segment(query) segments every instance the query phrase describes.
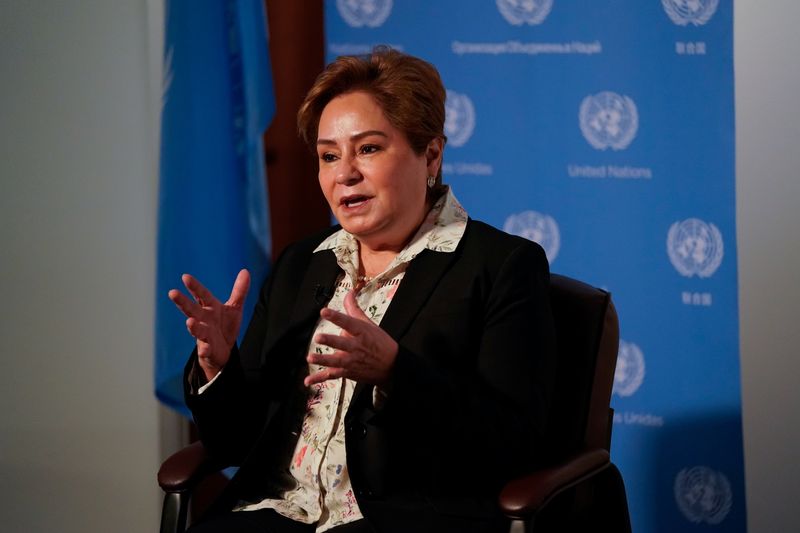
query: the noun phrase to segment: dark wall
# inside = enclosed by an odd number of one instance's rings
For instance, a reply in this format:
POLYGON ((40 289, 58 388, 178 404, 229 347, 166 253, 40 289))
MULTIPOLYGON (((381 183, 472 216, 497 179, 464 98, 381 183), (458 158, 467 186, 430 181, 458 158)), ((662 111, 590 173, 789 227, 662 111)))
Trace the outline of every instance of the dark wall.
POLYGON ((323 4, 321 0, 266 0, 269 25, 270 50, 277 111, 272 123, 265 135, 265 144, 272 238, 272 257, 276 258, 289 243, 330 225, 329 209, 318 187, 316 157, 298 137, 296 125, 296 113, 305 95, 324 66, 323 4))

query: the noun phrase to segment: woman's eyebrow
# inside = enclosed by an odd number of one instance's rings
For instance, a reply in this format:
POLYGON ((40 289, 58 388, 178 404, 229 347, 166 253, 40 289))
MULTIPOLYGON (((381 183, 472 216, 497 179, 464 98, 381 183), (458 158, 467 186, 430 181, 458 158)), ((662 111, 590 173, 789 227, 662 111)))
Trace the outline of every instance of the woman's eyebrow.
MULTIPOLYGON (((366 130, 366 131, 357 133, 351 136, 350 139, 352 141, 356 141, 368 136, 377 135, 388 139, 388 135, 384 132, 380 130, 366 130)), ((335 145, 336 143, 334 140, 321 138, 317 140, 317 145, 335 145)))

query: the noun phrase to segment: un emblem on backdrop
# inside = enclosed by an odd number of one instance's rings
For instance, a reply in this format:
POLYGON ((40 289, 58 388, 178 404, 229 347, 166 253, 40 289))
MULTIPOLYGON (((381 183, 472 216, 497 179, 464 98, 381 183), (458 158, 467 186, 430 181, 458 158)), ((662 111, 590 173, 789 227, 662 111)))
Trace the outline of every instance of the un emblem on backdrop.
POLYGON ((448 140, 448 144, 457 147, 463 146, 470 139, 475 127, 475 110, 471 99, 466 95, 449 90, 447 90, 445 107, 446 117, 444 128, 448 140))
POLYGON ((551 11, 553 4, 553 0, 496 0, 497 7, 502 16, 512 25, 524 25, 522 24, 536 25, 541 24, 551 11))
POLYGON ((638 390, 642 383, 645 375, 645 365, 643 353, 639 347, 633 343, 619 340, 619 350, 614 377, 613 392, 621 397, 627 397, 632 395, 638 390))
POLYGON ((687 519, 693 523, 705 523, 713 525, 721 523, 729 513, 732 503, 732 494, 730 484, 725 475, 719 472, 703 466, 695 466, 695 467, 683 469, 677 474, 674 485, 674 493, 678 507, 687 519))
POLYGON ((691 218, 680 222, 673 223, 669 230, 667 240, 667 249, 670 260, 677 271, 683 276, 690 277, 696 275, 701 278, 706 278, 712 276, 720 265, 724 254, 724 246, 722 237, 720 232, 714 224, 707 223, 697 218, 691 218))
POLYGON ((719 0, 662 0, 662 4, 669 18, 677 25, 684 26, 691 24, 698 26, 706 24, 714 14, 718 6, 719 0))
POLYGON ((559 251, 560 245, 560 235, 558 226, 555 220, 551 216, 542 214, 532 210, 510 215, 506 220, 503 229, 505 232, 522 237, 535 242, 542 246, 550 263, 554 261, 559 251))
POLYGON ((628 147, 635 137, 638 129, 638 114, 636 106, 632 99, 627 96, 617 94, 613 92, 606 91, 585 97, 580 105, 579 116, 580 128, 587 142, 596 149, 604 150, 610 147, 614 150, 622 150, 628 147))
POLYGON ((391 11, 393 4, 393 0, 337 0, 336 4, 338 12, 345 22, 352 27, 368 27, 373 28, 381 26, 388 17, 391 11))

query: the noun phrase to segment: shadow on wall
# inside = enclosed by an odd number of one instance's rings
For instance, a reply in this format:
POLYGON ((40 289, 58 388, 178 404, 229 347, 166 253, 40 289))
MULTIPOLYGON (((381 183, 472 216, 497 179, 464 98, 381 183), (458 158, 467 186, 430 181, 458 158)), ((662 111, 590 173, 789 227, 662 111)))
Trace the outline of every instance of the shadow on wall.
POLYGON ((746 511, 744 485, 742 426, 740 412, 719 412, 702 417, 675 418, 654 436, 652 460, 646 462, 652 466, 651 479, 654 484, 648 503, 652 511, 648 515, 654 521, 642 530, 661 533, 713 531, 717 533, 746 532, 746 511))

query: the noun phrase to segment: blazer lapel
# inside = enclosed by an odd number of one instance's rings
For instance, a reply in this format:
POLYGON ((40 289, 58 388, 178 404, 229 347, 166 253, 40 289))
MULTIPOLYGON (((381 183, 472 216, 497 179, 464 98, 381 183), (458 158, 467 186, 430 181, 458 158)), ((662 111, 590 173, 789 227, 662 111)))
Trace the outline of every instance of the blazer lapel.
MULTIPOLYGON (((411 325, 419 312, 427 301, 441 278, 458 255, 458 251, 452 252, 436 252, 426 249, 417 255, 410 263, 403 279, 386 313, 381 321, 380 326, 396 340, 400 339, 411 325)), ((367 387, 365 383, 358 382, 354 392, 354 398, 358 397, 367 387)))
POLYGON ((439 281, 455 258, 458 252, 434 252, 426 248, 410 263, 403 279, 385 315, 381 321, 380 327, 392 336, 396 340, 402 337, 410 326, 418 313, 427 301, 439 281))
POLYGON ((335 289, 334 285, 340 272, 334 253, 328 249, 312 254, 308 267, 303 275, 296 299, 293 303, 287 302, 287 308, 291 305, 290 318, 284 331, 274 337, 271 342, 266 343, 262 353, 262 364, 266 359, 266 354, 282 342, 288 337, 295 338, 300 335, 302 342, 308 342, 306 336, 299 334, 304 328, 313 327, 321 309, 331 298, 335 289))
POLYGON ((303 279, 292 311, 290 324, 305 322, 311 314, 318 317, 318 313, 333 295, 335 288, 335 283, 341 271, 337 263, 335 255, 332 250, 323 250, 313 254, 303 279))

